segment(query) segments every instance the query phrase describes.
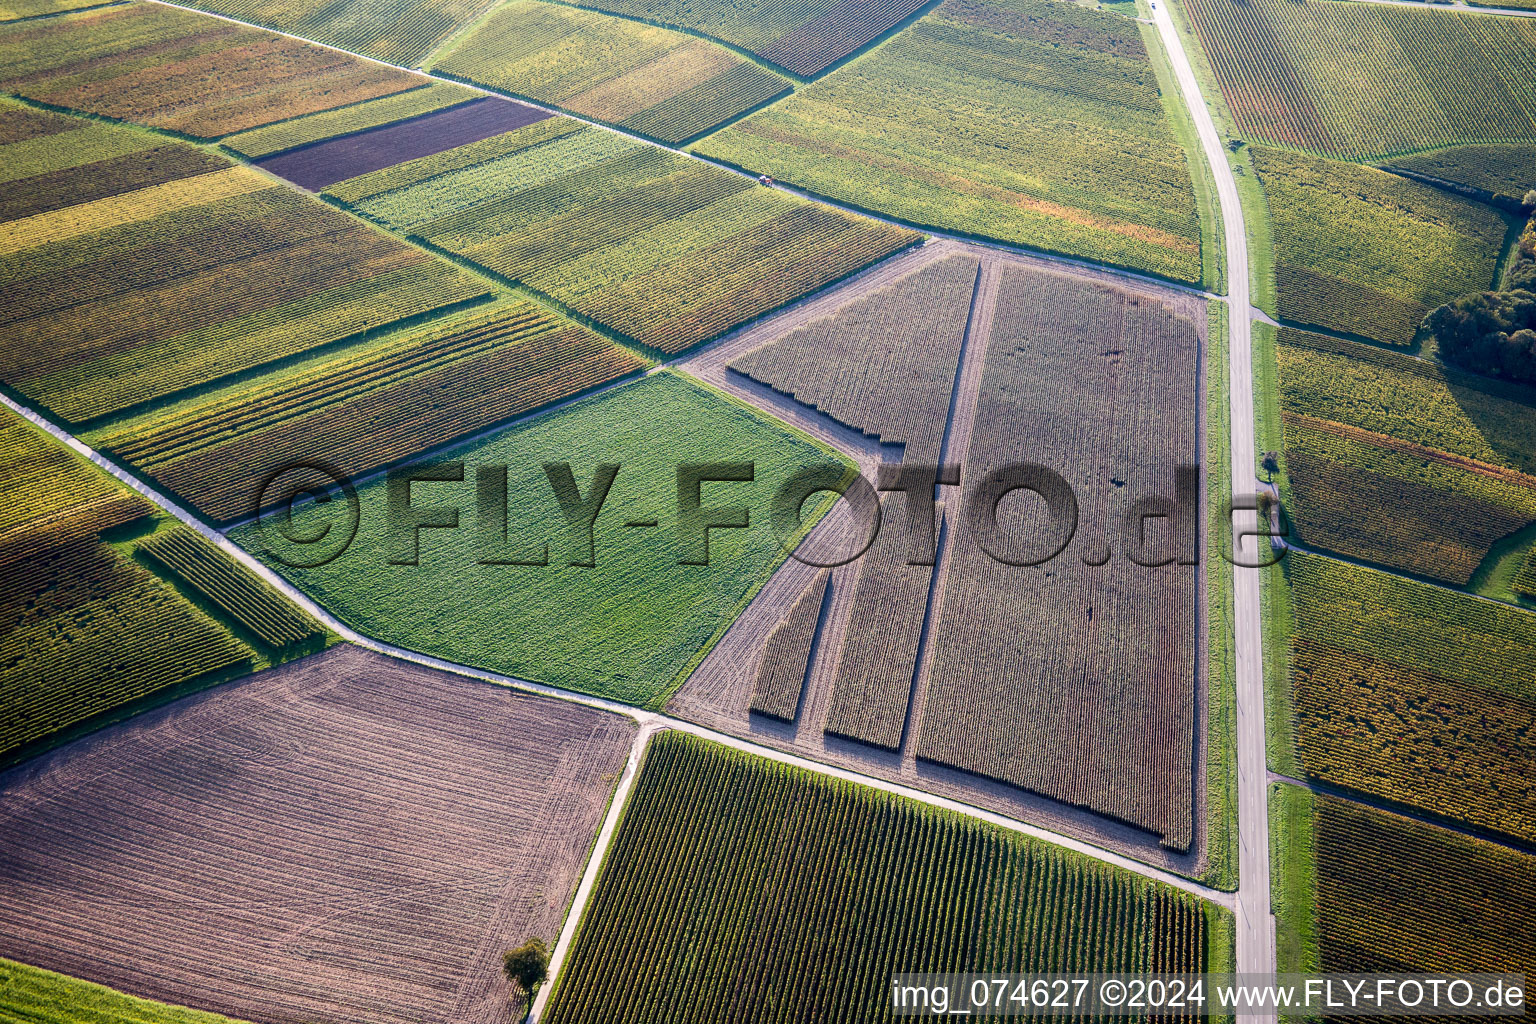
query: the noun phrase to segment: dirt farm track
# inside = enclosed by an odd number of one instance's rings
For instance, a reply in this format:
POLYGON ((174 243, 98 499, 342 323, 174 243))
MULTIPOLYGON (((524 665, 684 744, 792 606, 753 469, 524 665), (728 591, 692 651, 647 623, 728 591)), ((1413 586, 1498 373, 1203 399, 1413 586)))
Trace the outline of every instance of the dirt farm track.
POLYGON ((508 1018, 507 992, 498 968, 501 951, 535 935, 553 941, 637 726, 620 716, 420 669, 345 644, 301 661, 195 696, 84 739, 0 776, 0 954, 149 997, 265 1022, 502 1022, 508 1018))

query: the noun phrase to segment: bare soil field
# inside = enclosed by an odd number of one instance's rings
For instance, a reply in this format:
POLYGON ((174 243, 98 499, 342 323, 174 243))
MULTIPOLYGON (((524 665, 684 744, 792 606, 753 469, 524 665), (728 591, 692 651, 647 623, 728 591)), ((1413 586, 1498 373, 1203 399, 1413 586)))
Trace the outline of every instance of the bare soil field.
POLYGON ((147 997, 265 1022, 506 1022, 509 996, 499 970, 500 952, 536 935, 553 944, 614 782, 623 767, 636 726, 619 716, 433 672, 345 645, 138 717, 0 775, 0 955, 147 997))
MULTIPOLYGON (((916 757, 934 663, 936 631, 950 588, 962 585, 951 571, 959 528, 942 531, 929 608, 925 619, 898 749, 887 750, 828 733, 841 661, 846 658, 861 560, 833 569, 796 719, 787 723, 750 711, 754 680, 767 638, 820 570, 794 559, 787 561, 668 704, 668 713, 732 734, 1040 824, 1173 870, 1197 873, 1204 858, 1199 792, 1181 802, 1195 807, 1195 840, 1185 852, 1162 844, 1152 821, 1138 826, 1086 807, 998 778, 916 757)), ((1127 299, 1193 321, 1195 333, 1205 336, 1204 300, 1198 296, 1153 285, 1134 285, 1091 272, 1072 272, 1027 256, 1008 256, 949 241, 932 243, 889 263, 832 296, 799 306, 702 351, 682 367, 788 419, 852 455, 872 482, 876 463, 900 460, 901 446, 883 445, 821 412, 725 368, 736 360, 813 320, 848 306, 920 268, 953 255, 978 255, 982 262, 942 444, 943 462, 963 464, 961 487, 939 487, 947 523, 962 523, 961 495, 986 467, 971 468, 973 427, 984 446, 1000 426, 983 407, 983 369, 998 341, 992 328, 1005 275, 1037 270, 1043 295, 1054 280, 1128 288, 1127 299)), ((1172 702, 1176 718, 1196 715, 1177 730, 1187 734, 1174 744, 1179 764, 1190 761, 1187 731, 1203 729, 1201 671, 1189 662, 1187 640, 1176 641, 1186 687, 1172 702)), ((855 550, 868 526, 841 502, 806 543, 820 555, 855 550)), ((1180 446, 1191 441, 1187 431, 1197 409, 1193 391, 1171 416, 1180 446)), ((1014 615, 1013 628, 1021 635, 1040 636, 1052 614, 1014 615)), ((1188 351, 1168 357, 1194 389, 1197 367, 1188 351)), ((1069 477, 1090 503, 1098 501, 1097 482, 1069 477)), ((1070 635, 1041 639, 1045 645, 1089 642, 1092 637, 1070 635)), ((1172 766, 1171 775, 1183 775, 1186 795, 1192 784, 1187 767, 1172 766)), ((1100 451, 1090 459, 1094 472, 1113 458, 1100 451)), ((1004 594, 1016 612, 1022 591, 1017 586, 1004 594)), ((1194 630, 1185 607, 1180 614, 1185 629, 1194 630)), ((1003 339, 1005 349, 1018 343, 1011 336, 1003 339)), ((1104 347, 1089 352, 1097 361, 1104 347)))

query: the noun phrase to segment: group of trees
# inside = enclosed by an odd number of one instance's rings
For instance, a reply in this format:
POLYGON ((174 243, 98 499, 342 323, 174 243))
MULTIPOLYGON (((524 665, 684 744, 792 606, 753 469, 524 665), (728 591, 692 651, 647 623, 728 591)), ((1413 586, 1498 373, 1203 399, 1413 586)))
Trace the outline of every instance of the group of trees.
POLYGON ((1518 241, 1504 283, 1504 290, 1478 293, 1462 297, 1433 311, 1422 325, 1421 336, 1435 339, 1441 358, 1474 372, 1536 385, 1536 189, 1525 195, 1524 206, 1534 212, 1518 241))

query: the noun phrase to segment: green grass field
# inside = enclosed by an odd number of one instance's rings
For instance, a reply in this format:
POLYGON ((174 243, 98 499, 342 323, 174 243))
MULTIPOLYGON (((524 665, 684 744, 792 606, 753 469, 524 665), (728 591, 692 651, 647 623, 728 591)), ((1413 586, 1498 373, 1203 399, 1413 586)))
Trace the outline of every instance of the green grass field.
POLYGON ((0 959, 0 1019, 10 1024, 172 1024, 239 1024, 230 1018, 134 997, 109 988, 9 960, 0 959))
POLYGON ((1139 25, 1122 17, 1052 0, 949 1, 897 36, 817 82, 695 145, 698 152, 860 207, 917 224, 1113 263, 1186 282, 1202 278, 1201 231, 1189 164, 1163 102, 1139 25))
POLYGON ((1320 326, 1396 345, 1409 345, 1423 317, 1434 307, 1463 294, 1492 288, 1503 243, 1511 224, 1504 215, 1482 204, 1386 172, 1279 150, 1255 147, 1252 155, 1272 214, 1279 318, 1320 326))
POLYGON ((694 137, 791 89, 791 81, 717 44, 668 29, 571 7, 528 0, 516 0, 498 8, 433 65, 433 70, 498 90, 533 99, 674 144, 694 137))
MULTIPOLYGON (((465 481, 416 484, 413 501, 421 506, 454 505, 461 509, 459 529, 421 531, 419 565, 390 564, 394 546, 386 534, 386 485, 382 479, 360 488, 361 526, 347 553, 319 569, 283 569, 264 551, 258 526, 241 527, 231 534, 352 626, 378 639, 501 672, 638 704, 657 706, 784 557, 768 519, 770 497, 789 474, 804 466, 841 464, 833 453, 721 395, 666 371, 615 388, 452 453, 464 463, 465 481), (748 506, 751 526, 744 530, 711 530, 708 566, 678 564, 685 553, 676 533, 677 466, 701 462, 753 462, 755 482, 704 484, 705 506, 748 506), (600 463, 621 465, 595 529, 595 568, 570 565, 583 552, 572 544, 542 464, 567 461, 584 496, 600 463), (508 538, 528 558, 547 542, 549 566, 478 564, 481 558, 501 557, 477 535, 476 466, 507 464, 508 538), (658 522, 656 527, 625 526, 635 520, 658 522)), ((298 530, 317 528, 328 508, 311 507, 294 514, 298 530)))

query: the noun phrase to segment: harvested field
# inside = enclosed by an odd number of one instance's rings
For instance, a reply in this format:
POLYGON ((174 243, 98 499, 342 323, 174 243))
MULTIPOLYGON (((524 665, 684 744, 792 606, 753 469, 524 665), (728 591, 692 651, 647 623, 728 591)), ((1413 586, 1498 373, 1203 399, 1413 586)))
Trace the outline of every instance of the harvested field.
POLYGON ((641 370, 647 364, 637 355, 527 300, 517 299, 389 335, 378 342, 350 347, 121 422, 88 435, 92 444, 130 463, 212 519, 226 522, 256 513, 259 484, 276 469, 320 456, 349 476, 357 476, 641 370))
POLYGON ((791 723, 797 717, 804 683, 818 623, 822 612, 829 574, 822 571, 800 596, 783 620, 770 634, 756 675, 751 710, 791 723))
POLYGON ((0 88, 36 101, 205 138, 216 138, 271 123, 419 87, 419 77, 302 42, 155 4, 129 3, 0 28, 0 88))
POLYGON ((1490 201, 1506 207, 1519 206, 1527 192, 1536 185, 1536 145, 1500 145, 1496 146, 1465 146, 1393 158, 1386 166, 1389 170, 1404 171, 1464 186, 1475 190, 1490 201))
POLYGON ((882 531, 861 560, 850 615, 839 653, 826 732, 893 751, 900 749, 917 665, 918 649, 929 602, 934 566, 909 564, 910 554, 904 520, 907 497, 895 493, 883 500, 882 531))
POLYGON ((728 367, 883 443, 903 445, 913 463, 937 465, 979 268, 978 259, 955 256, 926 266, 864 298, 732 361, 728 367))
POLYGON ((433 81, 421 87, 336 110, 321 112, 240 133, 220 140, 222 146, 252 159, 270 156, 303 146, 415 118, 480 98, 480 94, 466 87, 439 81, 433 81))
MULTIPOLYGON (((251 171, 218 159, 219 169, 196 174, 212 156, 181 143, 131 149, 132 157, 120 157, 111 141, 120 136, 161 142, 132 129, 92 126, 92 137, 74 152, 74 187, 102 197, 0 223, 0 380, 75 425, 412 318, 488 296, 489 290, 447 262, 397 240, 251 171)), ((0 121, 9 120, 14 107, 5 107, 0 121)))
POLYGON ((528 125, 552 116, 536 108, 500 98, 484 97, 402 123, 383 126, 329 141, 324 141, 257 162, 258 166, 312 191, 319 191, 325 186, 413 159, 428 156, 528 125))
POLYGON ((1409 346, 1424 316, 1435 307, 1460 295, 1492 288, 1501 250, 1511 220, 1481 203, 1386 172, 1258 146, 1252 156, 1272 214, 1278 315, 1285 320, 1324 327, 1395 345, 1409 346))
POLYGON ((1442 364, 1284 327, 1278 331, 1276 352, 1283 423, 1288 509, 1305 544, 1457 585, 1466 585, 1496 542, 1536 520, 1536 433, 1531 416, 1536 390, 1459 371, 1442 364))
POLYGON ((688 1006, 689 1020, 889 1021, 893 972, 1198 971, 1209 969, 1211 934, 1224 922, 1197 899, 1074 853, 891 795, 739 752, 682 734, 664 731, 654 739, 545 1017, 552 1024, 614 1024, 677 1019, 678 1006, 688 1006))
POLYGON ((603 0, 590 6, 649 22, 689 29, 752 50, 764 59, 800 76, 813 76, 890 29, 922 7, 920 0, 833 0, 829 3, 815 0, 722 0, 603 0))
POLYGON ((47 741, 57 733, 167 687, 250 668, 257 654, 143 565, 98 539, 102 532, 144 519, 154 511, 150 504, 7 410, 0 420, 0 605, 0 705, 7 711, 0 729, 0 758, 10 758, 28 744, 47 741))
POLYGON ((499 953, 534 935, 553 943, 636 727, 628 720, 569 703, 520 694, 343 646, 149 713, 0 776, 0 926, 5 954, 141 996, 256 1020, 331 1022, 505 1022, 509 1010, 499 953))
POLYGON ((1526 739, 1536 725, 1536 688, 1528 670, 1536 661, 1536 614, 1331 559, 1292 552, 1287 561, 1295 617, 1290 680, 1298 763, 1308 777, 1529 841, 1536 841, 1536 751, 1526 739))
POLYGON ((1341 159, 1366 160, 1466 143, 1528 143, 1536 140, 1536 21, 1377 4, 1337 3, 1326 0, 1190 0, 1189 12, 1203 52, 1209 58, 1238 131, 1251 140, 1304 148, 1341 159))
POLYGON ((1050 0, 949 0, 907 29, 819 81, 699 142, 698 152, 838 200, 917 224, 1138 269, 1175 280, 1197 282, 1202 278, 1201 230, 1190 166, 1161 95, 1140 25, 1117 15, 1050 0))
POLYGON ((1517 972, 1531 976, 1536 970, 1536 905, 1530 880, 1536 873, 1536 859, 1507 848, 1341 800, 1320 796, 1311 799, 1316 848, 1316 925, 1320 970, 1331 972, 1517 972))
POLYGON ((1193 564, 1199 495, 1178 493, 1176 469, 1197 463, 1198 330, 1192 322, 1144 295, 1067 277, 1010 267, 1002 280, 965 473, 974 482, 1012 462, 1037 462, 1059 473, 1076 493, 1079 527, 1070 547, 1042 565, 1003 564, 983 549, 1043 558, 1041 539, 1055 530, 1038 500, 1006 499, 997 512, 998 533, 989 541, 977 535, 963 507, 933 632, 931 676, 917 740, 918 757, 1005 782, 1147 829, 1173 849, 1188 849, 1192 836, 1197 571, 1193 564), (1186 509, 1145 529, 1148 541, 1135 553, 1122 522, 1139 501, 1176 496, 1186 509))
MULTIPOLYGON (((335 561, 309 570, 278 566, 273 555, 292 551, 252 524, 230 534, 359 631, 413 649, 529 679, 642 705, 658 705, 786 557, 770 523, 771 496, 790 475, 805 468, 839 467, 842 461, 828 449, 731 399, 665 371, 611 389, 461 447, 433 461, 462 460, 463 480, 418 483, 413 502, 461 508, 459 529, 422 529, 416 564, 397 564, 401 549, 387 529, 387 480, 376 480, 358 488, 362 519, 354 543, 335 561), (723 462, 753 464, 751 480, 702 484, 704 505, 746 508, 748 528, 709 530, 707 569, 684 560, 702 556, 678 524, 679 466, 723 462), (592 535, 570 531, 544 464, 568 463, 581 494, 589 495, 599 465, 619 465, 592 535), (504 536, 491 518, 492 542, 476 526, 481 467, 505 465, 507 521, 504 536)), ((330 510, 312 505, 295 511, 296 530, 320 529, 330 510)), ((814 524, 818 505, 807 501, 806 518, 814 524)))
POLYGON ((508 280, 517 281, 646 346, 668 355, 681 352, 857 271, 919 241, 916 233, 820 206, 778 190, 762 189, 749 178, 596 128, 551 119, 506 134, 332 185, 326 194, 387 225, 471 261, 508 280))
POLYGON ((500 91, 533 99, 668 142, 678 143, 710 131, 719 124, 790 91, 790 81, 714 43, 668 29, 572 7, 525 0, 516 0, 500 7, 434 65, 434 70, 500 91))

